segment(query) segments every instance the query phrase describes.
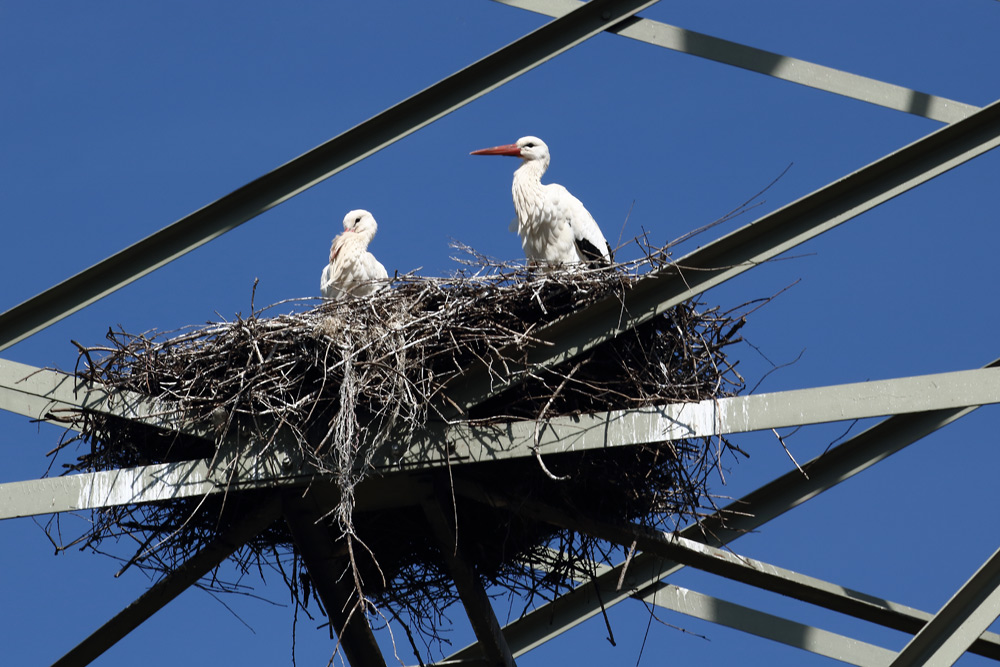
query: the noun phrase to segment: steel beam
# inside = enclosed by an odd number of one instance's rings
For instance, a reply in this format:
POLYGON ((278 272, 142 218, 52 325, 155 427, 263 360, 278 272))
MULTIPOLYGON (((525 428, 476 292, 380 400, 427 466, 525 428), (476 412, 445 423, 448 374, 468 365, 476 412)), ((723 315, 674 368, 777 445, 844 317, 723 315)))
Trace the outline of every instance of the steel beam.
POLYGON ((268 499, 256 510, 243 515, 241 521, 217 537, 207 546, 155 584, 141 596, 55 663, 52 667, 81 667, 91 663, 117 642, 217 566, 248 541, 271 525, 280 515, 280 499, 275 495, 268 499))
POLYGON ((153 465, 137 468, 115 470, 0 484, 0 520, 80 510, 90 510, 125 505, 167 501, 188 497, 205 495, 219 490, 219 485, 208 460, 153 465))
MULTIPOLYGON (((725 398, 565 417, 546 419, 537 444, 541 454, 549 454, 715 436, 785 427, 972 406, 1000 402, 1000 368, 992 367, 983 369, 725 398)), ((449 454, 451 464, 490 461, 529 456, 534 453, 537 421, 521 421, 485 426, 457 424, 442 432, 443 441, 435 446, 433 433, 426 441, 414 442, 402 456, 378 455, 374 461, 375 467, 392 468, 425 467, 449 454)))
POLYGON ((425 500, 423 507, 432 533, 441 551, 444 560, 448 567, 479 644, 482 650, 487 664, 506 667, 514 667, 515 662, 485 590, 476 573, 462 554, 463 550, 457 539, 456 531, 446 514, 440 497, 425 500))
MULTIPOLYGON (((975 112, 978 107, 794 58, 789 57, 648 19, 634 17, 607 30, 611 33, 664 48, 714 61, 838 95, 946 123, 957 121, 975 112)), ((581 0, 494 0, 500 3, 553 17, 561 16, 582 4, 581 0)))
POLYGON ((595 0, 553 21, 261 177, 0 315, 0 349, 6 348, 238 226, 368 156, 457 109, 651 5, 658 0, 595 0))
POLYGON ((334 540, 322 521, 326 511, 317 504, 312 494, 299 491, 290 491, 284 495, 284 515, 298 550, 308 570, 314 587, 322 602, 348 662, 354 667, 385 667, 385 661, 366 617, 363 602, 350 582, 354 581, 350 574, 350 563, 341 550, 334 547, 334 540))
POLYGON ((895 654, 888 649, 821 629, 803 624, 691 590, 671 585, 667 585, 658 590, 647 594, 641 599, 649 604, 738 630, 819 655, 862 667, 883 667, 889 663, 895 654))
MULTIPOLYGON (((931 433, 972 412, 974 407, 895 416, 885 420, 805 464, 810 478, 805 478, 797 471, 791 471, 727 506, 702 522, 702 526, 692 526, 682 531, 680 535, 716 546, 727 544, 844 481, 931 433)), ((536 609, 504 627, 505 636, 516 658, 601 612, 634 594, 647 595, 666 585, 660 580, 682 568, 682 564, 645 554, 638 554, 626 567, 622 564, 597 577, 592 585, 581 587, 536 609)), ((473 658, 479 653, 475 644, 453 653, 445 660, 473 658)), ((986 367, 1000 367, 999 359, 986 367)))
MULTIPOLYGON (((751 634, 803 650, 851 664, 868 667, 885 667, 896 654, 887 649, 848 637, 803 624, 678 586, 666 584, 657 590, 633 597, 648 604, 751 634)), ((587 563, 591 571, 599 575, 612 570, 610 566, 592 561, 587 563)), ((582 585, 589 585, 589 580, 577 578, 577 582, 582 585)), ((993 636, 999 641, 1000 636, 993 636)))
MULTIPOLYGON (((548 523, 628 548, 634 546, 644 553, 795 599, 897 630, 916 633, 931 619, 931 614, 738 554, 726 549, 710 546, 674 533, 669 533, 634 524, 612 524, 529 500, 498 497, 494 494, 484 494, 478 486, 456 477, 455 488, 460 494, 483 502, 516 507, 518 512, 548 523)), ((992 634, 978 644, 976 652, 1000 660, 1000 637, 992 634)), ((664 589, 665 585, 634 597, 649 597, 664 589)), ((985 631, 984 627, 969 640, 969 645, 985 631)))
MULTIPOLYGON (((547 420, 541 446, 554 451, 605 446, 605 440, 621 445, 735 433, 1000 402, 1000 368, 987 368, 734 397, 601 413, 547 420), (584 441, 595 432, 599 437, 588 444, 584 441)), ((183 418, 178 409, 163 402, 131 392, 76 386, 75 376, 0 359, 0 408, 36 419, 46 419, 76 431, 79 427, 65 421, 66 417, 52 417, 54 410, 70 416, 81 410, 111 415, 168 430, 213 440, 213 432, 206 426, 193 424, 183 418)), ((453 459, 481 460, 481 451, 488 450, 500 457, 524 455, 518 451, 534 444, 535 421, 524 421, 485 427, 456 425, 443 432, 448 444, 440 449, 455 452, 453 459)), ((402 460, 404 466, 418 463, 430 444, 422 441, 414 444, 402 460)), ((396 466, 399 457, 387 457, 380 464, 396 466)))
MULTIPOLYGON (((1000 402, 1000 368, 982 369, 704 401, 547 419, 537 444, 542 455, 723 435, 805 424, 978 405, 1000 402)), ((317 477, 305 467, 299 446, 280 435, 239 445, 226 441, 215 458, 38 480, 0 484, 0 519, 121 505, 163 501, 218 492, 310 484, 317 477)), ((520 421, 487 426, 459 424, 433 429, 401 454, 380 452, 372 459, 372 468, 384 474, 431 469, 442 466, 534 456, 536 421, 520 421)), ((76 409, 67 396, 63 405, 76 409)))
POLYGON ((968 650, 1000 615, 1000 550, 997 550, 987 561, 942 608, 938 613, 903 649, 889 667, 910 667, 919 665, 925 667, 943 667, 952 665, 968 650))
MULTIPOLYGON (((613 294, 533 332, 539 342, 526 352, 526 364, 503 376, 481 362, 453 382, 447 391, 449 398, 466 411, 523 380, 527 369, 555 366, 654 318, 670 308, 783 253, 939 175, 1000 145, 1000 102, 995 102, 970 116, 945 127, 739 229, 696 250, 657 271, 648 274, 622 295, 613 294)), ((520 352, 508 351, 507 359, 523 358, 520 352)))

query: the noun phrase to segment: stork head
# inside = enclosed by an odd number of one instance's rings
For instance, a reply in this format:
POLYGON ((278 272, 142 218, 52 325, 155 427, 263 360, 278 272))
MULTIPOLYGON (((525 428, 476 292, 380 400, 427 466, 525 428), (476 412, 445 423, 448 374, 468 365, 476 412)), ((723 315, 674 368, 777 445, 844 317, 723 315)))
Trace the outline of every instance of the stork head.
POLYGON ((368 233, 373 237, 377 231, 377 224, 371 213, 362 209, 349 211, 345 217, 343 222, 344 230, 350 232, 368 233))
POLYGON ((470 153, 474 155, 506 155, 519 157, 526 162, 531 161, 541 161, 544 166, 548 166, 550 159, 550 154, 547 145, 539 138, 532 136, 526 136, 519 139, 516 143, 477 150, 470 153))

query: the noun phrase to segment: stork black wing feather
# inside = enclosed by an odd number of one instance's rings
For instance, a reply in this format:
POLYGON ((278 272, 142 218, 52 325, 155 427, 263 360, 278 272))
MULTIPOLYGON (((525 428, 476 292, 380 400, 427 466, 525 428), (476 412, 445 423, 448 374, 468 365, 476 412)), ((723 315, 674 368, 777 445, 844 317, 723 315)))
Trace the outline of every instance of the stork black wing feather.
POLYGON ((609 243, 607 245, 608 254, 607 257, 592 243, 588 240, 584 238, 580 238, 576 240, 576 246, 581 256, 587 261, 597 261, 609 264, 613 263, 613 254, 609 243))

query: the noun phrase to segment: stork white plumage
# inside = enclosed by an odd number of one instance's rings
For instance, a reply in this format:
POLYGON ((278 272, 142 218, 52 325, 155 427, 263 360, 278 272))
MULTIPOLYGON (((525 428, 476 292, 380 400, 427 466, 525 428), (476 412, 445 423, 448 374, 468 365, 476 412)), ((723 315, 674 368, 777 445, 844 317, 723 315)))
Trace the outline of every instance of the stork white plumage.
POLYGON ((504 155, 520 157, 523 163, 514 173, 512 191, 517 218, 511 229, 515 227, 522 241, 522 247, 529 261, 553 264, 568 264, 595 260, 607 264, 613 263, 611 248, 593 217, 579 200, 560 184, 541 184, 541 178, 551 162, 548 146, 538 137, 526 136, 511 144, 473 151, 471 155, 504 155))
POLYGON ((339 298, 347 296, 367 296, 386 286, 388 275, 386 269, 367 249, 369 244, 377 232, 377 224, 372 214, 365 210, 351 210, 345 217, 343 223, 344 231, 333 239, 331 247, 328 265, 324 268, 321 279, 321 294, 327 298, 339 298))

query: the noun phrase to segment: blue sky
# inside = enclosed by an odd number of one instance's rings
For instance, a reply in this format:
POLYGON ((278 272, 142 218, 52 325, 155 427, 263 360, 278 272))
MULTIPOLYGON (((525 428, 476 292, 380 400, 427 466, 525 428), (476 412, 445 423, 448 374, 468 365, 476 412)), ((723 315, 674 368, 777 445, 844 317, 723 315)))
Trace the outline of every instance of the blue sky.
MULTIPOLYGON (((72 370, 77 356, 70 339, 98 345, 109 327, 165 331, 249 312, 252 285, 258 278, 257 305, 316 294, 331 239, 348 209, 369 208, 381 230, 370 248, 390 271, 444 275, 456 269, 448 243, 452 237, 505 260, 521 257, 519 241, 509 232, 511 159, 469 157, 468 151, 534 134, 548 142, 554 158, 546 180, 562 183, 584 201, 612 242, 646 232, 660 244, 724 215, 792 165, 756 210, 687 244, 677 255, 787 203, 939 128, 941 124, 605 34, 599 36, 3 353, 5 359, 72 370)), ((5 310, 212 201, 545 23, 546 18, 488 1, 421 3, 0 3, 0 212, 4 233, 0 310, 5 310)), ((989 153, 796 249, 794 258, 757 268, 705 295, 705 302, 730 307, 795 286, 751 317, 745 336, 774 363, 798 362, 767 377, 760 389, 769 391, 976 368, 998 357, 998 233, 995 194, 1000 155, 989 153)), ((996 548, 997 409, 986 407, 734 544, 735 551, 934 613, 996 548)), ((683 0, 647 9, 646 17, 976 105, 998 98, 1000 4, 992 0, 807 3, 683 0)), ((3 656, 8 664, 49 664, 145 590, 149 582, 136 571, 115 579, 116 561, 75 550, 55 557, 45 534, 29 519, 0 524, 0 592, 4 621, 3 656)), ((287 593, 274 577, 255 591, 269 601, 229 596, 221 604, 199 590, 190 590, 105 655, 100 665, 289 664, 292 638, 287 593)), ((835 662, 663 611, 658 616, 706 639, 652 623, 640 664, 734 663, 823 665, 835 662)), ((610 612, 619 647, 609 646, 600 618, 523 657, 518 663, 635 664, 649 615, 638 603, 627 603, 610 612)), ((672 582, 898 649, 906 637, 686 570, 672 582)), ((0 416, 0 483, 43 474, 60 431, 3 412, 0 416)), ((752 454, 714 490, 735 497, 790 469, 791 463, 772 435, 738 440, 752 454)), ((837 424, 802 430, 787 441, 799 462, 815 456, 846 428, 837 424)), ((295 638, 299 664, 323 664, 333 644, 306 621, 295 638)), ((751 385, 769 369, 759 354, 746 345, 735 352, 751 385)), ((463 647, 471 636, 456 609, 455 645, 463 647)), ((967 655, 961 665, 986 663, 967 655)))

